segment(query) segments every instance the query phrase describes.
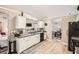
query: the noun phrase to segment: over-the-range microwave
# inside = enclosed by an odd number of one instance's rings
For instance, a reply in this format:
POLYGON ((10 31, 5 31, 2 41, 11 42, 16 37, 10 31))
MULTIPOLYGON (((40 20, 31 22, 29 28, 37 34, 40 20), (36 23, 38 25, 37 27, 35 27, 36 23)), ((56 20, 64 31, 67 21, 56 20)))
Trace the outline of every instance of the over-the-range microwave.
POLYGON ((26 23, 26 27, 32 27, 32 23, 26 23))

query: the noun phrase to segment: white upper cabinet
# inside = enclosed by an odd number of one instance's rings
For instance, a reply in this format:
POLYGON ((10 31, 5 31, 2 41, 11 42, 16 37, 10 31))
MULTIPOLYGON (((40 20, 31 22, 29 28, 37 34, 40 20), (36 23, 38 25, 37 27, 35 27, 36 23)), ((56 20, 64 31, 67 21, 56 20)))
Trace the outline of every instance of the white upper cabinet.
POLYGON ((40 28, 44 28, 44 22, 42 21, 38 21, 38 27, 40 28))
POLYGON ((22 16, 17 16, 15 19, 16 24, 15 27, 17 29, 25 29, 26 27, 26 18, 22 16))

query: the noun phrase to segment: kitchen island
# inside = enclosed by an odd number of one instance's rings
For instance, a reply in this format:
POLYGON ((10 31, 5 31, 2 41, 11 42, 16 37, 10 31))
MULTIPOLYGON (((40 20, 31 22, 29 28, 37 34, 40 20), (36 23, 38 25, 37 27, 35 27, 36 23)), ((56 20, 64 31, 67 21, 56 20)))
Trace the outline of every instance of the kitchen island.
POLYGON ((43 32, 34 32, 36 33, 29 34, 25 36, 21 36, 17 38, 16 39, 16 50, 18 54, 22 53, 23 51, 31 47, 36 44, 43 41, 44 38, 43 35, 44 37, 43 32), (42 41, 41 40, 42 38, 42 41))

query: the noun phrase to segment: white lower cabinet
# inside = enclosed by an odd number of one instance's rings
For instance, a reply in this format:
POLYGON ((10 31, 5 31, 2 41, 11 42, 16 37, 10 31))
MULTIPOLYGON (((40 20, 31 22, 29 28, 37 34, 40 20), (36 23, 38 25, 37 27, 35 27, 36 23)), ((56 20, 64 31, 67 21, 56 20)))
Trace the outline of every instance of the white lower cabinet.
POLYGON ((40 34, 35 35, 22 38, 16 38, 16 43, 17 53, 20 53, 26 49, 40 42, 40 34))

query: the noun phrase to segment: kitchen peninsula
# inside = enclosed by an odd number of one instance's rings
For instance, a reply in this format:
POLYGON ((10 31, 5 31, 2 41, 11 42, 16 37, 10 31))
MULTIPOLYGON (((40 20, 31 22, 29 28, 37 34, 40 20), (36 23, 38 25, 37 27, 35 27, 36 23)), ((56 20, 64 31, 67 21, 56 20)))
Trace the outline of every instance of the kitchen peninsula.
POLYGON ((20 53, 29 48, 38 43, 43 41, 44 39, 43 35, 44 36, 43 34, 42 36, 43 32, 34 32, 36 33, 29 34, 25 36, 23 36, 16 38, 16 47, 17 53, 20 53))

